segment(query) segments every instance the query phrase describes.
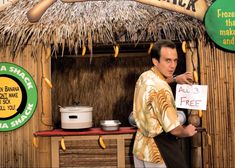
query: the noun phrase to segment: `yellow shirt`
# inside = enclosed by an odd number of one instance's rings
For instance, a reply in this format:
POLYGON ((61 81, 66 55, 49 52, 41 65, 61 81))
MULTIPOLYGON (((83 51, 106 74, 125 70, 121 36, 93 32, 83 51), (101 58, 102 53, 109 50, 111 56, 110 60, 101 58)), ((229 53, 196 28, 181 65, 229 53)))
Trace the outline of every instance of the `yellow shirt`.
POLYGON ((165 80, 165 79, 159 71, 153 68, 150 70, 145 72, 141 75, 136 83, 134 96, 133 111, 133 115, 135 119, 138 128, 134 142, 133 153, 138 159, 149 162, 158 163, 164 163, 157 146, 154 141, 154 137, 158 135, 164 131, 168 132, 180 125, 180 123, 177 117, 176 109, 172 92, 170 87, 165 80))

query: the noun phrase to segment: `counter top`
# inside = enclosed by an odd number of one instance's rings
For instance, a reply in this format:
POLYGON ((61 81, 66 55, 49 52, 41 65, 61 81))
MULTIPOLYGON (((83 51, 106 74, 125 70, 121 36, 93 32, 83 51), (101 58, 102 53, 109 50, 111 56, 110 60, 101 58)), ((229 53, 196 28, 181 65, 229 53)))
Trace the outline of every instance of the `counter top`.
POLYGON ((100 128, 96 128, 80 129, 71 130, 63 129, 58 129, 42 131, 35 132, 34 135, 35 136, 51 137, 52 136, 71 136, 88 135, 101 135, 118 134, 123 134, 134 133, 136 132, 136 128, 134 127, 120 127, 120 129, 116 131, 104 131, 100 128))

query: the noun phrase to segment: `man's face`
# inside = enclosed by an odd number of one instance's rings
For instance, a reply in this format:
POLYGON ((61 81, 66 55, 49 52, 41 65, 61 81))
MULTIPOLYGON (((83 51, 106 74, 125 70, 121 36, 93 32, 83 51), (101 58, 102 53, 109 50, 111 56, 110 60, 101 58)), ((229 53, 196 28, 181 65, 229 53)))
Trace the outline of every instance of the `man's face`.
POLYGON ((160 53, 160 57, 159 61, 155 59, 153 59, 153 63, 162 74, 162 75, 166 77, 170 77, 174 75, 173 74, 176 68, 177 64, 178 57, 177 53, 176 48, 172 49, 173 48, 163 47, 162 46, 160 53))

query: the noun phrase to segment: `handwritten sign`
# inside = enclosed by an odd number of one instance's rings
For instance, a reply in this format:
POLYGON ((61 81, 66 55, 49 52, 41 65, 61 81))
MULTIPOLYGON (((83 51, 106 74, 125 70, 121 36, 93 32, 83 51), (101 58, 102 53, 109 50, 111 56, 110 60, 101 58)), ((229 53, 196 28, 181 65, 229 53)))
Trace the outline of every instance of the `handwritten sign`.
POLYGON ((206 110, 207 100, 207 92, 208 86, 206 85, 189 85, 183 84, 185 85, 177 84, 176 89, 176 107, 179 108, 191 109, 198 110, 206 110))

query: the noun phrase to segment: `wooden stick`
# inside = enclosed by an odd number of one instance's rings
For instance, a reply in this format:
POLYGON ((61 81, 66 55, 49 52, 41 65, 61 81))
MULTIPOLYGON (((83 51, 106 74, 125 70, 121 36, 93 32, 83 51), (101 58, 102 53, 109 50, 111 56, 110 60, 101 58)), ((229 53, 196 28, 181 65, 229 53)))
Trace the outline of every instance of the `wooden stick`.
POLYGON ((29 22, 34 23, 39 21, 42 16, 50 6, 56 2, 58 0, 42 0, 31 9, 27 12, 27 17, 29 21, 29 22))

